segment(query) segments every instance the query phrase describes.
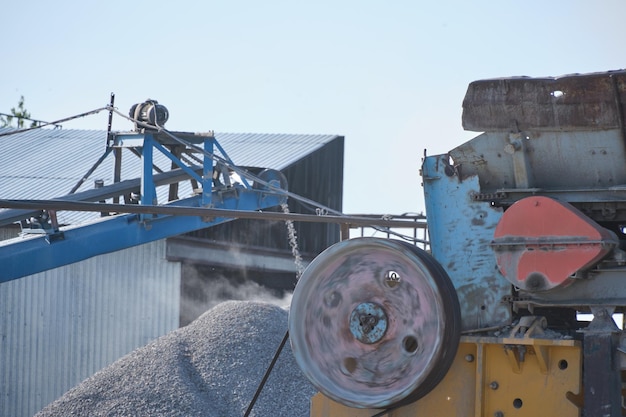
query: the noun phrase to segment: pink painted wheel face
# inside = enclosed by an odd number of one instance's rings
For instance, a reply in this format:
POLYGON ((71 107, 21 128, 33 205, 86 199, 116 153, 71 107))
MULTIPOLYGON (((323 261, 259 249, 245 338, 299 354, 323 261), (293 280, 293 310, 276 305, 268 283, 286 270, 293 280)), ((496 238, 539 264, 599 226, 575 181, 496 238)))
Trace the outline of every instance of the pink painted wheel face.
POLYGON ((361 238, 341 242, 329 248, 314 260, 305 271, 297 285, 292 301, 289 319, 289 329, 292 347, 296 360, 306 376, 325 395, 348 406, 363 408, 382 408, 413 401, 429 392, 446 373, 456 352, 460 326, 460 316, 456 294, 445 272, 428 253, 400 241, 374 238, 361 238))

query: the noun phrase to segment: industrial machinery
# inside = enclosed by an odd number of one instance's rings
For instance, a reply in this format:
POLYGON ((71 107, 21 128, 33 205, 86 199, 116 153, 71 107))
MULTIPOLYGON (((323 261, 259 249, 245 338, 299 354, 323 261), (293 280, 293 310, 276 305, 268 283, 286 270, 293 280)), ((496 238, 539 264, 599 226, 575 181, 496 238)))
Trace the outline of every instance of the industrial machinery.
POLYGON ((505 78, 471 82, 463 103, 463 128, 483 133, 443 155, 425 156, 421 167, 430 238, 430 252, 396 240, 361 238, 343 241, 327 249, 310 264, 298 282, 290 309, 289 326, 292 350, 302 371, 320 391, 312 400, 310 416, 579 416, 590 417, 625 415, 622 390, 626 366, 626 341, 614 318, 626 308, 626 132, 624 105, 626 99, 626 70, 551 78, 505 78))
MULTIPOLYGON (((241 212, 251 212, 284 204, 287 200, 287 179, 279 170, 265 169, 255 175, 235 165, 212 132, 198 133, 166 131, 163 127, 169 116, 167 108, 153 99, 133 106, 127 119, 134 123, 134 130, 129 132, 108 132, 105 152, 69 194, 56 199, 35 201, 2 200, 2 207, 14 209, 0 211, 0 226, 20 221, 23 230, 22 237, 0 241, 0 283, 5 282, 83 260, 96 255, 115 251, 231 221, 241 212), (115 158, 115 182, 87 191, 75 192, 110 154, 115 158), (82 224, 62 227, 57 220, 56 210, 100 211, 103 218, 82 224), (141 159, 141 178, 121 181, 122 149, 127 149, 141 159), (191 197, 179 198, 179 186, 188 181, 192 184, 191 197), (171 164, 172 169, 164 173, 155 163, 157 156, 171 164), (235 173, 240 174, 237 182, 232 179, 235 173), (106 199, 113 199, 113 204, 107 204, 106 199), (122 197, 126 204, 118 204, 122 197)), ((113 112, 119 113, 113 106, 113 95, 109 118, 109 128, 113 112)))

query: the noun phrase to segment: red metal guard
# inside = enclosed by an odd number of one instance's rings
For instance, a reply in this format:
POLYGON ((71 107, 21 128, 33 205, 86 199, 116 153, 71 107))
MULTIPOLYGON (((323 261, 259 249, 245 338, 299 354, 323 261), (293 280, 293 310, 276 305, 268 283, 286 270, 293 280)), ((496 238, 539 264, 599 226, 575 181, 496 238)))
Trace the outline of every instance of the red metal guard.
POLYGON ((492 245, 496 253, 497 264, 504 276, 517 287, 529 291, 543 291, 570 284, 572 275, 593 265, 607 255, 619 243, 614 233, 600 226, 570 204, 541 196, 533 196, 518 201, 506 210, 496 228, 492 245))

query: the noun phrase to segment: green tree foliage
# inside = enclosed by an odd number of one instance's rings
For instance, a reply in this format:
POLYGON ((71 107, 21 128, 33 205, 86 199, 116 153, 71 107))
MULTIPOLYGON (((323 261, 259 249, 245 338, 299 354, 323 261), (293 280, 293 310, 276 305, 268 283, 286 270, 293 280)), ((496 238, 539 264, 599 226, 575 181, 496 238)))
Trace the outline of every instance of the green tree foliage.
MULTIPOLYGON (((16 119, 17 124, 17 128, 23 128, 24 126, 25 120, 30 120, 31 116, 29 112, 25 109, 24 104, 24 96, 21 96, 16 109, 16 107, 11 108, 11 115, 0 116, 0 127, 11 127, 12 125, 13 119, 16 119)), ((38 124, 36 121, 32 121, 29 127, 34 127, 38 124)))

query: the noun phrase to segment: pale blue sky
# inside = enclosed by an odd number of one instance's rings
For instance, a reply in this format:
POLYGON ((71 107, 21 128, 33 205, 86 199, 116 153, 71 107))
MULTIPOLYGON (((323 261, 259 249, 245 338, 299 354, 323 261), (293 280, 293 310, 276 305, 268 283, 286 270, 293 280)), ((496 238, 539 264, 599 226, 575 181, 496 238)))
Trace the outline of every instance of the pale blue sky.
MULTIPOLYGON (((624 49, 626 0, 576 1, 364 1, 184 1, 172 2, 115 0, 102 2, 60 0, 53 2, 39 0, 4 4, 0 34, 4 42, 0 82, 0 112, 8 112, 24 94, 27 108, 35 119, 55 120, 106 105, 111 92, 115 92, 117 108, 126 113, 132 104, 152 97, 167 106, 171 115, 166 127, 172 130, 271 133, 338 134, 346 136, 344 213, 394 213, 424 211, 419 169, 425 148, 429 154, 443 153, 476 135, 461 129, 461 105, 468 83, 477 79, 514 76, 552 76, 626 68, 624 49)), ((106 129, 106 113, 64 124, 64 128, 106 129)), ((114 129, 130 129, 130 125, 118 117, 114 121, 114 129)))

